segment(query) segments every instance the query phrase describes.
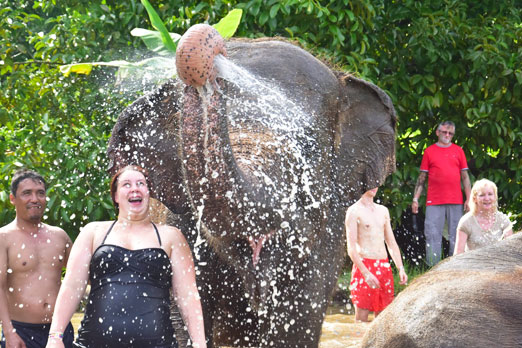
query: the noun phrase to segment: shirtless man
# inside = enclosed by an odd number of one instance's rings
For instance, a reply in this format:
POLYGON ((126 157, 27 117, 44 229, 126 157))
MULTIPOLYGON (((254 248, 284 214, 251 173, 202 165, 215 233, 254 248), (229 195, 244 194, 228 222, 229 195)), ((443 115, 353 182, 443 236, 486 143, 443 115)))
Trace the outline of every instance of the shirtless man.
MULTIPOLYGON (((37 172, 26 170, 16 171, 12 179, 10 199, 16 210, 16 217, 12 222, 0 229, 0 320, 2 324, 2 339, 0 344, 2 348, 20 348, 45 347, 47 340, 56 298, 61 284, 61 272, 67 261, 72 243, 65 231, 60 228, 48 225, 41 222, 46 206, 46 182, 37 172)), ((72 347, 74 333, 71 325, 65 338, 70 342, 68 347, 72 347)))
POLYGON ((399 268, 400 284, 406 284, 408 279, 404 269, 399 248, 394 237, 390 222, 389 211, 384 205, 375 204, 373 200, 379 188, 374 188, 364 193, 360 199, 347 210, 345 222, 347 237, 348 253, 353 263, 352 276, 350 286, 352 303, 355 307, 356 321, 368 322, 369 312, 373 311, 376 317, 394 299, 394 287, 393 276, 387 254, 386 245, 395 265, 399 268))

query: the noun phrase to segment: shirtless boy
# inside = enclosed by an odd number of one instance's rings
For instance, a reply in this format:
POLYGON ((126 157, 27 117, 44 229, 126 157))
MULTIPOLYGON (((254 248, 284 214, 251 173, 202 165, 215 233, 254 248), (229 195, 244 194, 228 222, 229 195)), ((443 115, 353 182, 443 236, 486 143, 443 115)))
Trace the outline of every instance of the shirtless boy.
MULTIPOLYGON (((19 348, 45 347, 47 340, 56 298, 61 284, 61 271, 67 261, 72 243, 65 231, 60 228, 45 224, 41 222, 46 206, 46 182, 37 172, 22 169, 14 174, 11 184, 10 200, 16 211, 16 217, 12 222, 0 229, 0 320, 2 324, 2 338, 0 347, 19 348)), ((74 332, 70 323, 64 340, 70 342, 65 347, 72 347, 74 332)))
POLYGON ((348 208, 346 215, 345 224, 347 236, 348 253, 353 263, 352 276, 350 285, 351 299, 355 307, 356 321, 368 322, 369 312, 374 312, 376 317, 394 298, 394 287, 393 276, 387 254, 386 245, 395 265, 399 268, 400 284, 406 284, 408 278, 404 269, 399 248, 394 237, 390 222, 389 211, 384 205, 375 204, 373 200, 379 188, 374 188, 364 193, 358 201, 348 208))

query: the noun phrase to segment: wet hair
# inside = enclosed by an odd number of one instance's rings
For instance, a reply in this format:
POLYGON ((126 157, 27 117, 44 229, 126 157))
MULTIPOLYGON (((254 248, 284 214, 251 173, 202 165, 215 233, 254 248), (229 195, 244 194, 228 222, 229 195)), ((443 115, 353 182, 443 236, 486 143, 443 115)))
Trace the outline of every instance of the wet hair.
POLYGON ((438 129, 439 131, 442 126, 450 126, 454 128, 455 130, 456 128, 455 123, 451 121, 447 120, 442 122, 438 125, 437 129, 437 131, 438 129))
POLYGON ((469 202, 470 212, 473 214, 475 214, 477 210, 477 205, 475 201, 475 200, 478 195, 484 188, 489 187, 493 188, 495 199, 495 208, 494 206, 495 211, 497 210, 498 206, 498 198, 497 187, 495 183, 487 179, 481 179, 477 181, 476 181, 471 190, 471 198, 469 202))
POLYGON ((44 178, 40 174, 35 171, 27 169, 20 169, 15 172, 12 178, 11 185, 11 191, 12 195, 16 197, 16 193, 20 182, 26 179, 30 179, 34 182, 38 183, 42 183, 44 185, 44 189, 47 190, 47 184, 44 178))
POLYGON ((139 172, 144 175, 147 185, 147 186, 150 190, 151 187, 149 179, 149 175, 147 170, 137 165, 128 165, 124 167, 123 167, 116 172, 113 176, 110 183, 110 191, 113 204, 117 211, 119 210, 119 206, 115 199, 117 188, 118 179, 119 177, 123 172, 131 170, 139 172))

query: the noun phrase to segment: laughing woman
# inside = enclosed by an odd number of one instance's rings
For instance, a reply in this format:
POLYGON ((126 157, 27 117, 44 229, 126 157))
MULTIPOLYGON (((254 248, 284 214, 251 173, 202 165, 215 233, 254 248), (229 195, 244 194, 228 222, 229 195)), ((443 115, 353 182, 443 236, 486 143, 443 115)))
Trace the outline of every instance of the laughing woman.
POLYGON ((152 223, 149 214, 149 189, 146 170, 137 166, 127 166, 116 173, 111 182, 111 196, 118 213, 117 221, 93 222, 85 226, 74 243, 67 266, 67 272, 59 292, 51 326, 47 348, 63 347, 62 333, 77 308, 89 281, 91 288, 85 312, 74 346, 82 348, 155 347, 177 347, 173 326, 170 317, 170 292, 172 291, 186 325, 194 347, 206 347, 201 306, 195 280, 195 271, 191 252, 182 233, 176 228, 164 225, 158 226, 152 223))
POLYGON ((492 181, 485 179, 481 179, 474 183, 471 192, 470 207, 470 211, 461 218, 457 227, 457 234, 454 254, 462 253, 467 250, 473 250, 488 245, 505 238, 513 234, 512 225, 507 215, 497 210, 498 204, 497 186, 492 181))

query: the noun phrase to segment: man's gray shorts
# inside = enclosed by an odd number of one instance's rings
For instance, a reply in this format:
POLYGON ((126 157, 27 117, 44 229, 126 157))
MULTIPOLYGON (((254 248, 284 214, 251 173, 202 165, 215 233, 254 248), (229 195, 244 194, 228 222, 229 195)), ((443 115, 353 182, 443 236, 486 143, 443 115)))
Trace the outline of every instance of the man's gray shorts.
POLYGON ((426 260, 429 266, 432 266, 439 262, 441 258, 442 240, 443 230, 446 222, 448 226, 448 232, 450 247, 449 255, 445 256, 451 256, 454 250, 456 237, 456 229, 459 221, 463 214, 463 205, 459 204, 448 204, 446 205, 430 205, 426 207, 425 225, 424 232, 426 239, 426 260))

